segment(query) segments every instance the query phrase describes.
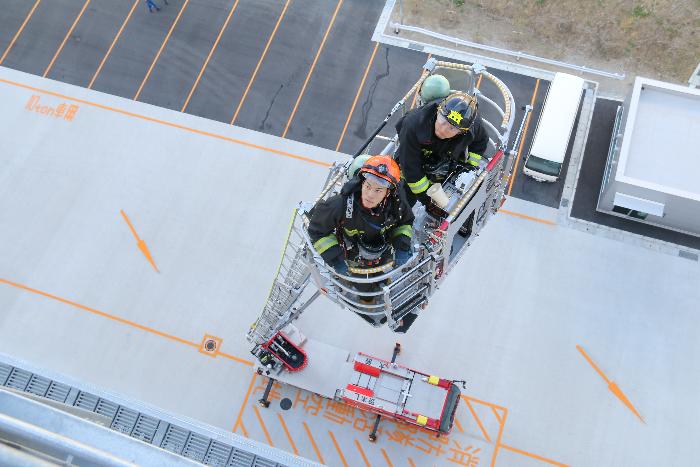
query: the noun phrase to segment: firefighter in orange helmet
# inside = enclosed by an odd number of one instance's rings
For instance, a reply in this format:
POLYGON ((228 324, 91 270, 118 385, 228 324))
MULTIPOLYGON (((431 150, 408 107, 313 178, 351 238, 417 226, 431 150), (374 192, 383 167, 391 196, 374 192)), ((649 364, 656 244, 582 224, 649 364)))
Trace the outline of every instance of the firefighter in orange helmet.
POLYGON ((377 265, 390 255, 392 249, 396 266, 400 266, 410 259, 414 216, 405 196, 404 190, 398 187, 401 175, 398 165, 391 157, 382 155, 369 157, 357 172, 342 188, 340 193, 326 200, 322 200, 311 210, 308 232, 316 250, 328 265, 334 268, 338 274, 348 275, 348 264, 359 267, 369 267, 377 265))

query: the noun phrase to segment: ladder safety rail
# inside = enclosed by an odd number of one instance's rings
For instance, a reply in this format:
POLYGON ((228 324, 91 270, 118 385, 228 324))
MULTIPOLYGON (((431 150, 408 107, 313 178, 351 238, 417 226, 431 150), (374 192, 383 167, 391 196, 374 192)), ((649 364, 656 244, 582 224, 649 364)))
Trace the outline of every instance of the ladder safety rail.
MULTIPOLYGON (((381 154, 393 155, 398 145, 398 136, 389 137, 379 136, 379 132, 401 108, 405 114, 407 101, 414 95, 418 97, 423 83, 431 74, 443 72, 456 84, 463 83, 461 91, 468 92, 493 111, 482 114, 482 120, 494 150, 490 158, 485 158, 482 166, 474 170, 471 176, 463 177, 461 172, 452 172, 442 185, 450 201, 444 211, 434 206, 414 209, 417 218, 414 223, 413 254, 406 264, 396 267, 390 262, 371 268, 359 268, 349 265, 349 275, 341 275, 328 265, 315 250, 308 234, 309 212, 316 203, 337 194, 347 180, 352 159, 333 164, 323 187, 314 203, 300 203, 294 212, 278 269, 262 313, 248 333, 248 340, 255 345, 254 353, 301 314, 318 296, 323 295, 343 308, 368 318, 377 326, 385 322, 395 331, 400 325, 402 318, 411 313, 418 314, 428 303, 431 296, 456 264, 490 217, 499 209, 505 197, 505 189, 512 173, 515 151, 506 149, 514 120, 515 101, 508 87, 479 64, 468 65, 435 60, 431 58, 424 66, 420 77, 395 105, 354 157, 358 156, 376 140, 387 142, 381 154), (477 89, 475 85, 478 76, 494 85, 477 89), (304 292, 311 281, 315 285, 313 293, 304 292)), ((521 123, 516 140, 522 136, 521 123)))

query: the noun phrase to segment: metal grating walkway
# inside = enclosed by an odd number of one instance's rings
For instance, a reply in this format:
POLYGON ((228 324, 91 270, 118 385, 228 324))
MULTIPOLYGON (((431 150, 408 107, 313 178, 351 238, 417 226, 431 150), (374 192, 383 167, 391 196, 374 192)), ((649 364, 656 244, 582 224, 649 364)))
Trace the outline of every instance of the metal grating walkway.
POLYGON ((281 467, 281 464, 171 423, 153 417, 76 388, 41 376, 12 365, 0 362, 0 385, 90 411, 109 418, 111 429, 203 464, 226 467, 281 467))

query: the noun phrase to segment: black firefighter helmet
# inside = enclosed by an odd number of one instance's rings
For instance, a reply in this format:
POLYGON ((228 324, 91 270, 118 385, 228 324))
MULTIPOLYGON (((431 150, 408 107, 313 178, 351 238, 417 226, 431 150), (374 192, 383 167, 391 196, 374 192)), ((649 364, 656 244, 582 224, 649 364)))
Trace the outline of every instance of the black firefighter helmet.
POLYGON ((470 129, 476 118, 478 103, 475 97, 463 92, 454 92, 445 98, 438 106, 438 111, 450 124, 465 134, 470 129))

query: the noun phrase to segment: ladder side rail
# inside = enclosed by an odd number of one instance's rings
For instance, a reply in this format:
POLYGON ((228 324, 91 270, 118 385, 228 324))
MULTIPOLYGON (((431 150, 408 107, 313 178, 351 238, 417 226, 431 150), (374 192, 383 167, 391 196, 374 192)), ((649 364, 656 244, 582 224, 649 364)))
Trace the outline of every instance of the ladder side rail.
POLYGON ((279 266, 261 314, 248 333, 248 340, 258 344, 262 344, 271 338, 282 326, 283 318, 299 297, 308 283, 310 273, 302 258, 303 252, 295 238, 299 233, 299 208, 295 208, 293 214, 279 266), (288 266, 285 261, 289 261, 288 266))
POLYGON ((501 174, 507 162, 506 157, 502 157, 490 172, 473 197, 452 225, 460 227, 472 211, 476 212, 472 229, 472 233, 466 243, 448 263, 443 277, 447 275, 451 270, 453 266, 457 264, 474 238, 476 238, 481 230, 486 224, 491 215, 495 213, 493 207, 494 203, 499 206, 504 192, 503 178, 501 174))

